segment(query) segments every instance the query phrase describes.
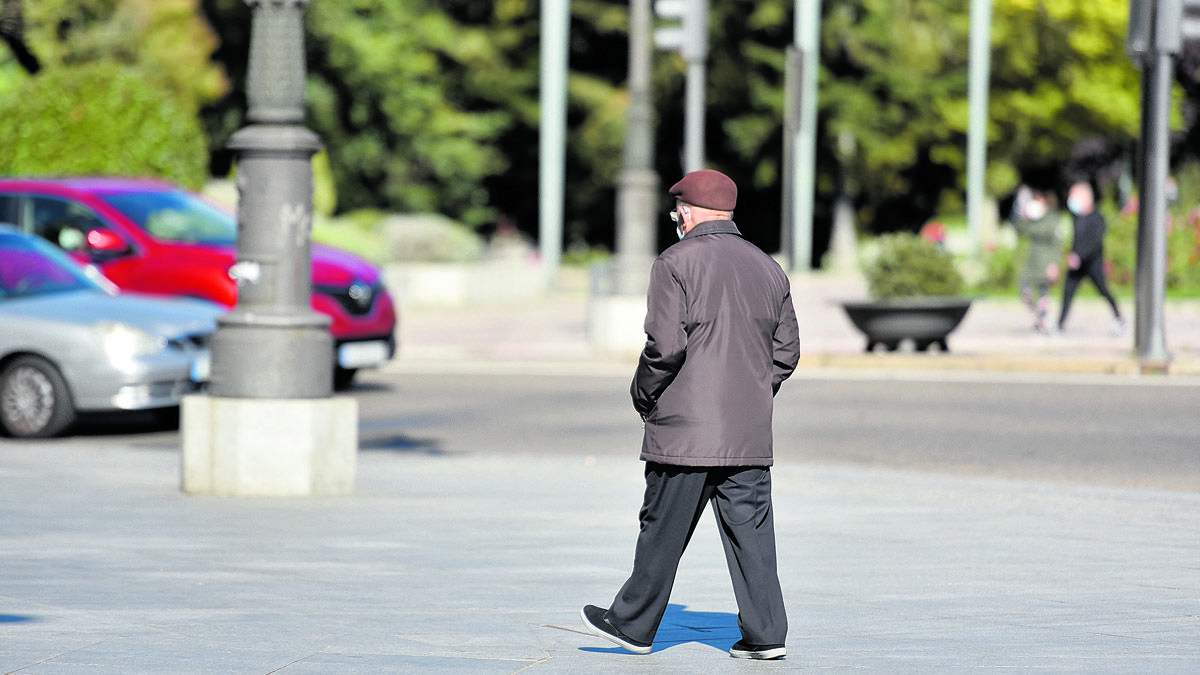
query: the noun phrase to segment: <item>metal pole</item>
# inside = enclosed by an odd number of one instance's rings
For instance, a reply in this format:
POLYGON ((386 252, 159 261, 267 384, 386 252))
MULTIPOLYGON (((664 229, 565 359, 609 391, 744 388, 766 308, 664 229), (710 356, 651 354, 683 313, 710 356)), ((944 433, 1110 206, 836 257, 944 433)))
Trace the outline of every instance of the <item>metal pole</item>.
POLYGON ((980 251, 987 157, 987 128, 990 61, 990 30, 992 9, 991 0, 970 0, 969 69, 968 95, 969 115, 967 150, 967 218, 971 244, 974 252, 980 251))
POLYGON ((1139 178, 1140 203, 1138 221, 1136 293, 1137 297, 1135 338, 1141 371, 1146 372, 1165 371, 1171 357, 1166 347, 1164 324, 1165 266, 1166 251, 1165 240, 1166 181, 1169 169, 1169 120, 1171 87, 1173 80, 1173 58, 1167 53, 1152 50, 1143 61, 1141 172, 1139 178))
POLYGON ((684 165, 685 173, 705 168, 706 65, 708 50, 708 0, 688 0, 687 16, 684 20, 684 35, 679 50, 687 63, 685 102, 685 134, 684 165))
POLYGON ((308 0, 273 1, 247 0, 253 11, 247 90, 249 125, 233 135, 228 146, 238 153, 237 187, 239 191, 237 261, 231 272, 238 282, 238 301, 233 311, 219 319, 218 331, 213 340, 213 368, 211 390, 214 396, 238 398, 328 398, 332 392, 333 341, 328 332, 329 318, 310 310, 311 268, 312 182, 311 157, 321 147, 317 136, 303 126, 305 83, 302 14, 308 0))
POLYGON ((690 172, 703 169, 705 164, 705 120, 706 66, 704 60, 694 59, 687 62, 686 86, 685 171, 690 172))
POLYGON ((651 96, 651 0, 631 0, 628 81, 630 99, 623 152, 623 168, 618 178, 616 251, 614 289, 619 294, 644 294, 656 244, 656 220, 659 177, 653 168, 654 148, 654 111, 651 96))
POLYGON ((550 280, 554 279, 560 265, 563 233, 566 115, 566 90, 570 9, 569 0, 543 0, 541 8, 541 71, 539 158, 539 240, 541 259, 550 280))
POLYGON ((807 270, 811 268, 816 166, 817 86, 820 49, 821 0, 796 0, 794 11, 794 28, 795 58, 789 60, 789 68, 794 69, 798 95, 795 130, 790 141, 794 147, 789 165, 790 181, 786 191, 790 190, 790 208, 785 208, 785 218, 790 218, 787 236, 784 237, 789 264, 793 270, 807 270))
POLYGON ((785 70, 783 124, 781 211, 782 220, 780 249, 790 270, 799 266, 792 264, 794 253, 792 242, 797 235, 796 224, 796 151, 799 140, 800 114, 800 82, 803 56, 795 46, 791 44, 785 52, 786 65, 785 70))

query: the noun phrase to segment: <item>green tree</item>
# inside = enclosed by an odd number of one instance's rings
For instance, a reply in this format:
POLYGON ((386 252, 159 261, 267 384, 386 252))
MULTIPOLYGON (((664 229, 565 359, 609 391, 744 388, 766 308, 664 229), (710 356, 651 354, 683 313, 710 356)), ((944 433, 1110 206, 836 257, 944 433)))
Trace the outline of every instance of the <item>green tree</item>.
POLYGON ((207 178, 207 146, 197 118, 164 91, 147 85, 135 71, 109 61, 70 67, 46 68, 0 101, 0 138, 5 139, 6 150, 0 153, 0 174, 17 175, 144 175, 160 177, 198 189, 207 178))
POLYGON ((327 143, 338 184, 339 202, 350 208, 376 205, 379 200, 405 211, 441 211, 474 225, 492 217, 490 198, 480 186, 483 178, 506 169, 506 159, 495 143, 512 122, 511 115, 495 106, 478 105, 478 98, 497 88, 491 81, 506 58, 498 43, 481 30, 461 26, 442 13, 410 3, 365 2, 313 4, 307 11, 310 58, 308 101, 311 124, 327 143))
MULTIPOLYGON (((540 33, 536 0, 498 0, 489 4, 467 0, 416 0, 404 3, 358 0, 309 4, 305 14, 308 57, 308 125, 324 139, 336 179, 340 212, 367 207, 404 212, 435 211, 475 227, 494 222, 503 214, 530 231, 537 220, 540 33)), ((620 161, 625 95, 619 86, 624 79, 627 21, 625 4, 611 0, 574 0, 569 95, 568 183, 567 230, 570 237, 595 241, 611 229, 612 187, 620 161)), ((242 94, 250 17, 242 0, 204 0, 203 8, 223 39, 217 55, 234 80, 234 94, 205 111, 205 123, 218 148, 245 120, 242 94)), ((222 174, 233 158, 218 150, 212 168, 222 174)))
MULTIPOLYGON (((1082 142, 1097 139, 1123 150, 1137 139, 1140 114, 1140 88, 1138 70, 1123 51, 1129 4, 1122 0, 1085 1, 1081 0, 996 0, 992 37, 993 53, 989 140, 989 188, 993 194, 1002 194, 1016 187, 1022 173, 1056 171, 1063 182, 1076 178, 1096 179, 1093 167, 1072 165, 1072 155, 1082 142)), ((951 162, 954 167, 962 166, 962 159, 951 162)))
POLYGON ((0 97, 3 101, 3 124, 13 132, 1 134, 0 173, 136 173, 163 176, 197 188, 207 176, 207 142, 197 119, 199 108, 223 95, 228 85, 219 66, 208 60, 216 44, 214 35, 197 11, 198 0, 44 0, 24 6, 24 42, 41 67, 31 75, 14 57, 0 53, 0 97))
POLYGON ((69 67, 101 61, 111 61, 132 69, 151 85, 169 92, 184 110, 193 112, 224 95, 229 87, 221 68, 209 59, 216 46, 216 36, 198 11, 198 0, 39 0, 25 5, 26 39, 45 67, 69 67))
MULTIPOLYGON (((825 21, 821 110, 827 123, 829 147, 835 147, 840 136, 853 138, 853 151, 840 153, 860 190, 865 220, 881 229, 914 228, 937 208, 959 206, 964 183, 967 124, 967 15, 962 3, 945 0, 864 0, 831 6, 825 21), (908 222, 895 222, 894 213, 908 222)), ((1086 138, 1103 138, 1120 147, 1135 138, 1138 115, 1137 73, 1123 50, 1127 4, 1118 0, 1032 2, 1028 0, 994 0, 988 140, 988 190, 995 195, 1012 190, 1026 172, 1066 170, 1073 148, 1086 138)))
MULTIPOLYGON (((539 9, 537 0, 408 0, 349 0, 308 5, 309 123, 326 142, 338 184, 340 210, 369 206, 404 211, 433 210, 477 226, 505 213, 531 233, 537 220, 539 9)), ((967 122, 967 6, 960 0, 844 0, 823 3, 822 65, 819 91, 817 217, 827 224, 830 205, 844 184, 854 197, 862 222, 878 230, 913 229, 936 210, 962 208, 967 122)), ((1137 73, 1124 54, 1125 0, 994 0, 988 187, 1000 196, 1028 172, 1061 168, 1081 142, 1101 137, 1120 149, 1132 140, 1137 120, 1137 73)), ((753 3, 711 3, 707 93, 707 163, 737 177, 741 191, 739 220, 757 244, 769 249, 778 244, 785 47, 792 41, 794 0, 759 0, 753 3)), ((615 182, 624 138, 628 0, 572 0, 570 57, 566 224, 568 238, 611 244, 615 182)), ((243 0, 203 0, 203 6, 222 36, 216 55, 235 83, 233 94, 204 112, 216 147, 244 123, 241 85, 248 48, 249 15, 243 0)), ((665 183, 682 172, 684 66, 678 55, 655 51, 653 78, 658 124, 656 169, 665 183)), ((213 165, 218 174, 228 169, 228 154, 218 151, 213 165)), ((669 226, 662 220, 662 243, 669 243, 669 226)))

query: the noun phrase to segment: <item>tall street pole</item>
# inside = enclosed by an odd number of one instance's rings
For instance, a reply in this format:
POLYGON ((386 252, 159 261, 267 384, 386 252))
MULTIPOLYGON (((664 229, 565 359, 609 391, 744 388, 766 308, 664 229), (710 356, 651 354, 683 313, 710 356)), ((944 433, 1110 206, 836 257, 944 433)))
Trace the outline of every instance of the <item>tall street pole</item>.
POLYGON ((787 53, 784 126, 783 212, 785 224, 782 234, 783 249, 792 270, 807 270, 811 267, 815 189, 815 163, 818 77, 821 6, 821 0, 796 0, 794 8, 794 43, 787 53))
POLYGON ((1130 25, 1127 46, 1130 56, 1142 69, 1142 111, 1138 185, 1139 200, 1137 248, 1135 345, 1141 372, 1166 372, 1171 358, 1165 344, 1164 311, 1166 246, 1165 241, 1166 199, 1166 183, 1169 171, 1169 117, 1173 76, 1173 58, 1181 49, 1182 2, 1178 0, 1135 0, 1131 5, 1130 25))
POLYGON ((564 210, 565 154, 568 48, 570 13, 570 0, 543 0, 541 7, 540 130, 539 141, 539 248, 543 266, 551 283, 555 278, 561 262, 564 210))
POLYGON ((684 133, 683 166, 685 172, 703 169, 705 162, 705 141, 706 65, 708 50, 708 0, 655 0, 655 13, 661 18, 680 21, 675 25, 662 26, 654 31, 654 42, 661 49, 675 51, 682 56, 686 64, 685 117, 684 133))
POLYGON ((973 253, 980 252, 984 202, 987 153, 987 133, 990 66, 990 33, 992 10, 991 0, 970 0, 968 103, 969 113, 967 151, 967 221, 973 253))
POLYGON ((705 168, 706 89, 706 71, 708 27, 707 23, 708 11, 708 0, 692 0, 695 6, 696 15, 703 18, 702 30, 691 37, 695 41, 702 41, 702 46, 698 49, 683 51, 687 63, 685 101, 686 108, 685 119, 685 155, 684 166, 687 173, 705 168))
POLYGON ((653 167, 655 147, 654 136, 654 112, 651 94, 651 0, 630 0, 630 17, 628 80, 629 102, 623 151, 623 168, 618 178, 617 197, 617 226, 614 289, 617 294, 643 295, 646 290, 650 265, 655 253, 659 178, 653 167))

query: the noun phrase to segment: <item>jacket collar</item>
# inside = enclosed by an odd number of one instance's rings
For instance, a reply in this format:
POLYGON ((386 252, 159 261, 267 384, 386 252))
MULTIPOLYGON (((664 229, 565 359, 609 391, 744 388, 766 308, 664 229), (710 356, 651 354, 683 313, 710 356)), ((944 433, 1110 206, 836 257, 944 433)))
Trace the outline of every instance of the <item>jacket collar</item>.
POLYGON ((730 220, 716 220, 703 222, 698 224, 684 236, 684 240, 698 236, 713 234, 733 234, 742 236, 734 222, 730 220))

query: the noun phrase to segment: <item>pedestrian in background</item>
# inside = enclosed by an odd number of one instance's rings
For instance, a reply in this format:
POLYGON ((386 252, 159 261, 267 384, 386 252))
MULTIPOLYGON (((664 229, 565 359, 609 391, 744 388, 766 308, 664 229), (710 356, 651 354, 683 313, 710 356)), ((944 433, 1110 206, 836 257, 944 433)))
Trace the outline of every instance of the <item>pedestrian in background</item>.
POLYGON ((742 237, 731 216, 738 196, 735 183, 719 171, 703 170, 689 173, 668 191, 677 203, 671 215, 681 240, 662 253, 652 265, 645 324, 646 341, 631 386, 633 405, 645 423, 641 454, 646 484, 632 573, 607 609, 588 604, 581 611, 583 622, 590 631, 638 654, 648 653, 668 604, 679 561, 707 504, 713 505, 739 611, 738 622, 742 638, 729 649, 734 658, 775 659, 784 657, 787 622, 777 567, 771 492, 773 396, 798 363, 798 328, 787 276, 776 262, 742 237))
POLYGON ((1113 327, 1114 334, 1123 334, 1126 330, 1126 324, 1122 317, 1118 305, 1105 282, 1103 242, 1107 224, 1102 214, 1095 210, 1094 192, 1087 182, 1077 182, 1070 189, 1067 201, 1068 210, 1074 215, 1072 248, 1068 256, 1068 268, 1065 279, 1061 311, 1057 330, 1063 330, 1073 297, 1081 280, 1087 276, 1110 305, 1114 316, 1113 327))
POLYGON ((1058 233, 1059 216, 1056 209, 1057 203, 1053 193, 1022 186, 1018 191, 1011 218, 1015 229, 1028 243, 1028 249, 1019 279, 1019 292, 1022 300, 1034 316, 1034 329, 1040 333, 1049 334, 1049 328, 1046 321, 1050 309, 1049 289, 1058 280, 1061 245, 1058 233))

